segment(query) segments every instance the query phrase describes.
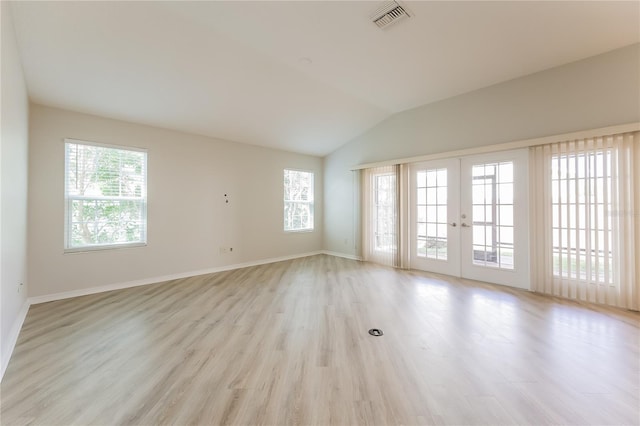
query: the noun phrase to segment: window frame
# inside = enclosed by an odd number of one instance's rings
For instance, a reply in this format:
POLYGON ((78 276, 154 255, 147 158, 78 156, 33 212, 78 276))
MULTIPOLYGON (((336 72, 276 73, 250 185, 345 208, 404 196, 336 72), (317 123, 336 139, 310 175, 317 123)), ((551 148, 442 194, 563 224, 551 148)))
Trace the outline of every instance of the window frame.
POLYGON ((283 180, 283 197, 282 195, 283 203, 283 209, 282 213, 283 223, 283 232, 288 233, 301 233, 314 232, 315 228, 315 173, 313 170, 290 168, 284 168, 282 176, 283 180), (288 200, 285 198, 286 194, 286 190, 284 178, 287 171, 299 173, 307 173, 311 175, 311 183, 310 187, 311 199, 310 201, 294 200, 288 200), (310 209, 311 220, 310 220, 310 228, 286 229, 286 217, 285 215, 287 203, 292 203, 308 205, 310 209))
MULTIPOLYGON (((389 190, 394 190, 397 186, 397 177, 394 171, 382 172, 373 174, 373 196, 371 197, 372 205, 372 210, 374 214, 374 242, 372 246, 374 251, 387 254, 394 253, 398 250, 397 243, 398 236, 396 228, 392 232, 379 234, 378 231, 382 225, 385 227, 389 225, 387 222, 386 226, 382 223, 379 213, 381 208, 391 217, 395 216, 396 202, 386 203, 380 202, 380 179, 385 178, 389 178, 389 190), (391 239, 392 244, 386 248, 378 244, 380 239, 391 239)), ((397 225, 397 216, 391 225, 397 225)), ((394 201, 397 195, 392 195, 394 201)))
POLYGON ((64 208, 64 253, 69 254, 87 252, 128 248, 143 247, 147 246, 148 216, 147 208, 148 202, 148 150, 144 148, 129 146, 101 143, 77 139, 66 138, 63 140, 64 146, 64 170, 63 174, 64 208), (69 158, 67 148, 69 144, 76 145, 90 146, 125 151, 139 152, 144 154, 143 161, 143 172, 144 180, 143 193, 140 198, 133 198, 141 201, 141 214, 144 219, 144 226, 140 229, 141 235, 140 241, 89 245, 74 247, 70 247, 71 239, 72 225, 73 217, 70 213, 72 208, 71 203, 75 200, 81 199, 88 200, 95 200, 99 199, 104 200, 122 200, 122 197, 103 197, 69 196, 67 184, 68 182, 69 158))

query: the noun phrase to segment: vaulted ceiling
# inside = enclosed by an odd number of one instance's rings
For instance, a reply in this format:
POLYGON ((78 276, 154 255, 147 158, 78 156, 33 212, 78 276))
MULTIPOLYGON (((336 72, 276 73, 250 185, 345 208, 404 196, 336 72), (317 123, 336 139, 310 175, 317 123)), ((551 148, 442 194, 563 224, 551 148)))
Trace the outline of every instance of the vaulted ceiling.
POLYGON ((236 141, 323 156, 397 112, 640 42, 640 3, 603 1, 401 2, 413 16, 380 30, 369 17, 383 2, 356 1, 242 2, 46 2, 12 2, 12 11, 29 94, 33 102, 77 111, 236 141))

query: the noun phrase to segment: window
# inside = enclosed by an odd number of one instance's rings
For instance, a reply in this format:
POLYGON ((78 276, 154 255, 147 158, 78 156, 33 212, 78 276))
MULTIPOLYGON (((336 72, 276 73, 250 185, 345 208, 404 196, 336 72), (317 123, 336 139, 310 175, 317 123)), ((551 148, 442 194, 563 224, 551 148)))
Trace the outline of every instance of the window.
POLYGON ((65 140, 65 250, 70 251, 146 244, 146 177, 147 155, 145 151, 97 145, 79 141, 65 140))
POLYGON ((612 216, 612 149, 602 149, 583 152, 554 155, 551 159, 551 170, 553 265, 553 276, 585 280, 597 283, 612 284, 613 255, 612 216))
POLYGON ((284 231, 309 231, 314 229, 314 174, 310 172, 292 170, 284 169, 284 231))
POLYGON ((532 283, 535 291, 584 301, 607 304, 638 311, 640 301, 637 290, 639 257, 637 243, 640 239, 640 229, 638 225, 638 184, 640 180, 640 142, 640 132, 631 132, 570 140, 531 148, 531 177, 534 214, 532 220, 534 263, 532 283))
POLYGON ((401 263, 399 247, 399 195, 400 165, 364 169, 362 173, 362 205, 363 209, 362 250, 364 260, 395 267, 401 267, 401 263))
POLYGON ((396 248, 396 193, 397 189, 395 172, 382 174, 374 175, 374 210, 373 208, 375 226, 374 231, 374 250, 384 252, 395 252, 396 248))

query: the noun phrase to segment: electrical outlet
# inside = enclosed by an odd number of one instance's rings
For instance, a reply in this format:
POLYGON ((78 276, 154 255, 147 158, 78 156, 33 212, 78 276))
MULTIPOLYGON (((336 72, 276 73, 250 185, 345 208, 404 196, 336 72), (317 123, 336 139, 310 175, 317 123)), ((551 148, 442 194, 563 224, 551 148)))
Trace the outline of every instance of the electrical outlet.
POLYGON ((221 247, 219 248, 220 254, 227 254, 233 252, 233 248, 231 247, 221 247))
POLYGON ((18 290, 17 290, 19 294, 21 292, 23 287, 23 283, 21 281, 18 286, 18 290))

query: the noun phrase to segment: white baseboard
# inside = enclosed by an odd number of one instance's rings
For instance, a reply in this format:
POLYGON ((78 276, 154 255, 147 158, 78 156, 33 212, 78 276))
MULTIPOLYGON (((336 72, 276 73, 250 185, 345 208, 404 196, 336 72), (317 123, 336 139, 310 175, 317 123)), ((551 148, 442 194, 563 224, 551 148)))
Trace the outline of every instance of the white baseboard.
POLYGON ((331 256, 340 257, 353 260, 362 261, 362 257, 350 254, 343 253, 339 252, 324 250, 321 252, 325 254, 331 256))
POLYGON ((8 342, 2 348, 2 352, 0 362, 0 382, 1 382, 8 365, 16 344, 20 332, 27 315, 30 305, 29 299, 27 299, 18 314, 10 331, 8 338, 8 342))
POLYGON ((266 259, 198 270, 148 278, 88 288, 32 297, 27 301, 31 304, 37 304, 81 296, 122 289, 158 283, 201 275, 220 272, 283 261, 306 257, 326 253, 323 251, 316 251, 299 254, 266 259))

